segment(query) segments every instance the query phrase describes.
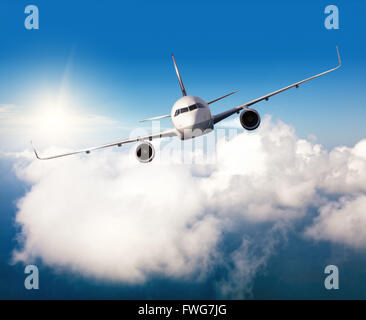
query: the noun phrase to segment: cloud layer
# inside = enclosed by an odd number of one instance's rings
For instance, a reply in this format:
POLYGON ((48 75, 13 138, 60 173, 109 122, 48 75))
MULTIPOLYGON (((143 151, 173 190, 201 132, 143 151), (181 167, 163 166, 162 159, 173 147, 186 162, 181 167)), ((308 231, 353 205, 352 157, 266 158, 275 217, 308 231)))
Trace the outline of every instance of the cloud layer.
POLYGON ((263 268, 294 222, 302 218, 310 208, 318 208, 319 214, 303 233, 311 239, 332 241, 358 248, 366 247, 366 140, 361 140, 354 148, 338 147, 330 151, 312 141, 297 138, 292 127, 279 121, 275 122, 266 116, 260 129, 253 133, 241 133, 229 141, 222 139, 217 144, 217 157, 214 164, 206 167, 173 163, 168 160, 144 165, 127 155, 109 150, 94 153, 88 157, 76 157, 47 162, 23 160, 16 164, 17 177, 31 185, 31 189, 18 203, 17 223, 21 226, 21 250, 14 252, 14 261, 28 262, 40 257, 46 264, 59 268, 66 268, 85 275, 128 283, 141 283, 148 280, 151 275, 161 275, 171 278, 203 278, 213 272, 214 267, 219 265, 227 271, 218 281, 218 292, 225 297, 241 297, 249 293, 255 274, 263 268), (229 249, 222 248, 231 233, 241 237, 239 244, 229 249))

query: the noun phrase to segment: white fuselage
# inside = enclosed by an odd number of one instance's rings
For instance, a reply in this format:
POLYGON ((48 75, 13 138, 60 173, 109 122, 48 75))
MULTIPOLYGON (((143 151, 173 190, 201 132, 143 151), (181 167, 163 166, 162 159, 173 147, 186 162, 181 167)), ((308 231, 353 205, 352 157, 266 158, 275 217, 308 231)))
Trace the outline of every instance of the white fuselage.
POLYGON ((202 99, 196 96, 184 96, 176 101, 172 108, 171 113, 171 118, 174 126, 179 133, 182 140, 191 138, 206 134, 213 130, 213 121, 210 110, 209 105, 202 99))

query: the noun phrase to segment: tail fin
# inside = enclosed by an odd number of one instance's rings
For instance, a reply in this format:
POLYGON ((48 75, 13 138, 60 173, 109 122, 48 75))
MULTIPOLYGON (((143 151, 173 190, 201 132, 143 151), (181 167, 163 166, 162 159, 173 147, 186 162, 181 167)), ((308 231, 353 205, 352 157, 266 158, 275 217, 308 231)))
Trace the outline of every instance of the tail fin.
POLYGON ((172 58, 174 63, 175 69, 179 82, 183 96, 187 96, 187 94, 181 77, 180 74, 179 70, 177 65, 173 54, 172 53, 172 58))

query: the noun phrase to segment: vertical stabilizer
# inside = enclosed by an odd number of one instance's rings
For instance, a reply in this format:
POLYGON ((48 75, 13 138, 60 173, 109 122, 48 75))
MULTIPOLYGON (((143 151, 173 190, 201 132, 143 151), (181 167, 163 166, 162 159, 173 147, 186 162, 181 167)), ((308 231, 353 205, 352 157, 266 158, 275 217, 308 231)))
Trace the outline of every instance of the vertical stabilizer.
POLYGON ((172 56, 176 72, 179 82, 183 96, 187 96, 187 94, 181 77, 180 74, 179 70, 177 65, 173 54, 172 55, 172 56))

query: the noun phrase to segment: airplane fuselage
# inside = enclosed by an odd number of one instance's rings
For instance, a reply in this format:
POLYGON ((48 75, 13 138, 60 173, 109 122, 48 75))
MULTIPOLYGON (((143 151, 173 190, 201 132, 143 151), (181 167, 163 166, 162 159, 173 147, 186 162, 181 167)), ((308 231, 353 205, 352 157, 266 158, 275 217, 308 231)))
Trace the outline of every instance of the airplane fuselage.
POLYGON ((214 124, 209 106, 204 100, 199 97, 195 96, 184 96, 176 101, 172 108, 171 112, 171 116, 172 122, 174 126, 179 133, 182 140, 189 139, 211 132, 214 128, 214 124))

